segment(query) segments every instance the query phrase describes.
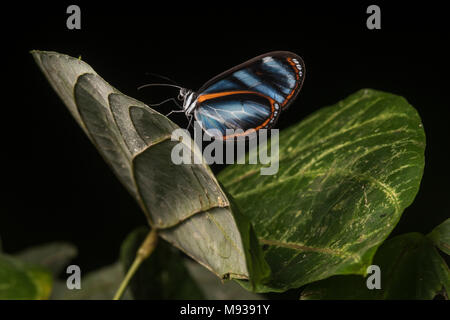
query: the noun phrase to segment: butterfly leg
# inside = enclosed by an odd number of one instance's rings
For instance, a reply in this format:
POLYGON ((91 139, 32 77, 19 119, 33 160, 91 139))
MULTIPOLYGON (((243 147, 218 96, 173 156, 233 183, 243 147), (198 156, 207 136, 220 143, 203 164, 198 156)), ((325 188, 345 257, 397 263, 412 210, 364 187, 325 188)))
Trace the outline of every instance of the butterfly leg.
POLYGON ((170 114, 175 113, 184 112, 184 110, 173 110, 171 111, 167 114, 164 116, 168 117, 170 114))
POLYGON ((177 105, 178 106, 179 106, 176 100, 174 99, 176 98, 169 98, 167 99, 166 99, 158 103, 150 104, 151 103, 147 104, 152 107, 159 106, 167 102, 172 101, 176 103, 177 105))

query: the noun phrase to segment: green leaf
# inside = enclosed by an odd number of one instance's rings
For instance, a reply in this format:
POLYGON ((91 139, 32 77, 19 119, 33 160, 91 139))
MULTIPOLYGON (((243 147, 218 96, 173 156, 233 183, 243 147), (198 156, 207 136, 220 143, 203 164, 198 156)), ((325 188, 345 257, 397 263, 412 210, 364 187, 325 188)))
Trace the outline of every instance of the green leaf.
POLYGON ((18 300, 47 299, 50 295, 52 287, 52 277, 50 272, 43 268, 25 263, 8 255, 0 254, 0 300, 8 299, 9 300, 18 300))
POLYGON ((376 254, 373 263, 379 266, 381 271, 381 289, 375 289, 369 290, 366 285, 366 279, 361 276, 336 276, 308 285, 302 293, 301 299, 400 299, 404 300, 417 299, 432 299, 438 294, 442 294, 448 299, 450 287, 450 272, 447 265, 429 239, 421 234, 417 233, 409 233, 392 238, 381 245, 376 254))
POLYGON ((418 190, 424 166, 425 135, 418 112, 403 98, 392 94, 366 89, 359 91, 333 106, 320 109, 300 123, 280 132, 279 139, 279 171, 275 176, 260 175, 261 165, 233 165, 224 169, 218 177, 246 215, 250 217, 260 242, 265 245, 265 257, 272 270, 272 277, 269 283, 258 291, 282 291, 300 286, 338 274, 364 274, 377 248, 386 238, 398 222, 403 210, 411 204, 418 190))
POLYGON ((450 255, 450 218, 449 218, 435 228, 433 230, 428 236, 435 244, 437 247, 448 255, 450 255))
POLYGON ((54 242, 29 248, 16 254, 15 257, 26 263, 42 266, 51 271, 54 277, 56 277, 68 266, 70 261, 77 255, 77 248, 71 244, 62 242, 54 242))
MULTIPOLYGON (((204 297, 200 289, 190 275, 183 263, 183 259, 179 251, 174 248, 164 241, 160 241, 152 254, 141 265, 131 280, 129 285, 134 298, 139 300, 148 299, 203 299, 204 297)), ((129 269, 135 259, 137 251, 148 233, 149 229, 145 227, 135 230, 127 236, 122 245, 120 259, 125 270, 129 269)))
MULTIPOLYGON (((32 51, 34 59, 72 114, 120 180, 140 205, 152 227, 158 229, 159 235, 222 278, 254 279, 260 279, 264 276, 253 274, 257 268, 247 266, 246 258, 250 249, 243 247, 249 243, 247 234, 241 235, 240 230, 252 228, 248 226, 238 226, 227 198, 207 164, 175 165, 171 160, 171 152, 173 147, 178 144, 183 146, 192 153, 194 158, 202 159, 201 152, 191 138, 180 141, 171 141, 172 132, 179 128, 166 117, 153 110, 141 102, 122 94, 97 75, 94 70, 81 60, 54 52, 32 51)), ((258 245, 251 250, 261 250, 258 245)))

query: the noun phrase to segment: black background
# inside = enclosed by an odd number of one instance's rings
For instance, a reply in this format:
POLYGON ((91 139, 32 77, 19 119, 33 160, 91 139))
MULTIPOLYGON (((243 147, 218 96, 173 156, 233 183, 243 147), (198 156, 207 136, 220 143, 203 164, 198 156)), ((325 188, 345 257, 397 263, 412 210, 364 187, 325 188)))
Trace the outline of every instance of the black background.
MULTIPOLYGON (((121 240, 135 227, 147 222, 132 198, 121 185, 66 109, 35 64, 28 50, 34 49, 55 51, 81 57, 111 84, 126 94, 148 103, 155 103, 175 92, 167 89, 136 91, 139 85, 160 80, 148 74, 155 73, 169 77, 187 88, 196 89, 214 75, 255 56, 273 50, 289 50, 303 56, 306 66, 306 79, 301 93, 290 109, 281 115, 278 125, 281 129, 298 122, 312 112, 324 106, 333 104, 361 88, 372 88, 387 91, 404 96, 421 114, 427 138, 426 167, 420 190, 414 203, 406 210, 392 235, 413 231, 426 233, 449 216, 449 175, 448 170, 449 108, 447 72, 449 52, 446 47, 449 37, 444 9, 436 4, 419 5, 412 1, 395 6, 380 3, 382 30, 366 29, 366 4, 333 5, 322 3, 315 6, 280 1, 251 3, 216 2, 194 7, 181 6, 177 1, 166 2, 164 6, 148 0, 146 6, 128 1, 103 3, 96 5, 73 1, 81 6, 81 30, 67 30, 66 25, 68 3, 16 5, 4 10, 2 22, 3 38, 3 78, 7 80, 2 96, 7 98, 3 103, 2 129, 3 133, 2 167, 4 172, 0 219, 0 234, 5 252, 13 253, 30 246, 56 240, 72 241, 79 249, 79 255, 75 262, 88 271, 117 260, 121 240)), ((180 114, 171 118, 182 127, 188 123, 180 114)), ((166 105, 161 111, 170 111, 166 105)))

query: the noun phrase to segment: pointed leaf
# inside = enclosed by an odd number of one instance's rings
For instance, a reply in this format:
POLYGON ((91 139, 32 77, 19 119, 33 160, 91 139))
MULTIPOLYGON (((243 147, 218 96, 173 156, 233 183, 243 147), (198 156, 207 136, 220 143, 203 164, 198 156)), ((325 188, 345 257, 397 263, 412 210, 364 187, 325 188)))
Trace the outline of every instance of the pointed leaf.
POLYGON ((44 74, 55 91, 60 97, 69 110, 72 115, 85 132, 87 135, 87 131, 79 115, 73 96, 73 88, 79 76, 85 73, 95 73, 91 67, 80 59, 75 59, 66 55, 62 55, 55 52, 47 52, 43 54, 39 51, 31 51, 32 55, 40 69, 44 74))
MULTIPOLYGON (((201 159, 201 153, 191 139, 180 141, 171 141, 172 131, 179 128, 168 119, 142 103, 121 93, 111 86, 98 75, 84 62, 55 52, 31 51, 34 58, 52 85, 120 180, 141 206, 151 226, 158 229, 161 236, 222 278, 261 279, 265 277, 252 274, 257 268, 247 266, 248 248, 243 248, 255 234, 247 232, 241 235, 241 230, 251 230, 248 220, 244 226, 238 226, 228 200, 210 169, 205 163, 189 165, 174 165, 170 157, 173 146, 177 143, 181 143, 192 153, 194 158, 201 159)), ((257 252, 261 250, 254 238, 252 252, 257 252)), ((262 254, 255 254, 258 259, 262 259, 262 254)), ((264 268, 263 276, 269 272, 264 268)), ((262 268, 268 267, 261 261, 262 268)))

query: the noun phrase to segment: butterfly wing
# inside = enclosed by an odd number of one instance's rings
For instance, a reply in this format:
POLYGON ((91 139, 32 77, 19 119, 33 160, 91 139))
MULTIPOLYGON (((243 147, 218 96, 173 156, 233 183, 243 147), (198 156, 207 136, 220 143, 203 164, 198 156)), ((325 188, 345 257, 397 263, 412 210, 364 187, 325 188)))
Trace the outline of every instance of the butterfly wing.
POLYGON ((227 139, 234 135, 226 134, 226 129, 242 129, 246 135, 253 131, 273 126, 281 111, 287 108, 295 98, 300 90, 304 79, 304 64, 302 59, 294 53, 283 51, 278 51, 261 55, 235 67, 213 78, 199 89, 196 107, 194 111, 194 115, 205 131, 216 129, 216 133, 211 135, 217 138, 227 139))
POLYGON ((278 117, 280 105, 273 100, 255 91, 245 90, 236 90, 234 91, 222 92, 217 95, 213 94, 206 96, 200 96, 197 101, 198 106, 194 109, 194 115, 196 119, 207 133, 213 137, 225 140, 237 136, 247 135, 262 128, 270 128, 275 122, 278 117))

